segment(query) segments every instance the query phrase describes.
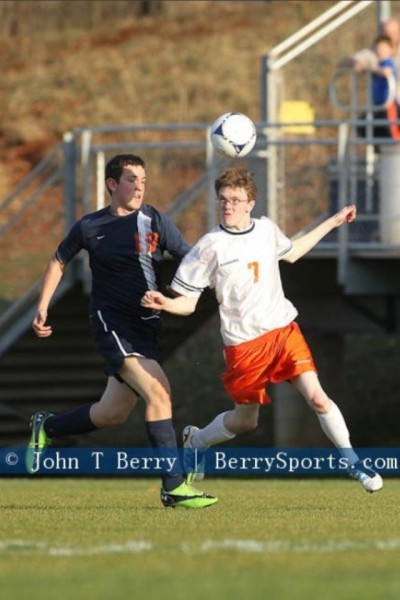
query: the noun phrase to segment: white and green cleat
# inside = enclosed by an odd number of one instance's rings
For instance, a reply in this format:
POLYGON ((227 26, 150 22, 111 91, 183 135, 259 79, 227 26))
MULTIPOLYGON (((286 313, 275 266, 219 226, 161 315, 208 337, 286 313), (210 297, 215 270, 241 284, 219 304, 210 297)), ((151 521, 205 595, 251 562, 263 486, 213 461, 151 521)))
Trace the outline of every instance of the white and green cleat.
POLYGON ((372 493, 380 490, 383 486, 383 482, 381 476, 373 470, 365 466, 360 459, 359 461, 351 466, 349 470, 349 476, 353 479, 357 480, 361 484, 365 491, 372 493))

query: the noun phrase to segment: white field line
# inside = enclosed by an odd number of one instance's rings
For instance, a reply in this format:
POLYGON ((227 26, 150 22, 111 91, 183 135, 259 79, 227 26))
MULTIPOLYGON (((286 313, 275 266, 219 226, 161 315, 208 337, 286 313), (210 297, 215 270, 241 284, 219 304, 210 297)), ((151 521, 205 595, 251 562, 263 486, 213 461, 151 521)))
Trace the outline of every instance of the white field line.
POLYGON ((153 544, 146 541, 130 541, 123 543, 112 543, 100 545, 89 546, 67 545, 56 545, 46 542, 33 542, 25 540, 0 540, 0 552, 15 552, 27 554, 43 554, 53 556, 87 556, 104 554, 125 553, 139 553, 153 549, 153 544))
MULTIPOLYGON (((246 553, 271 554, 292 553, 331 553, 349 551, 388 551, 400 549, 400 538, 393 539, 362 541, 358 542, 347 540, 328 540, 321 543, 309 541, 292 542, 285 540, 270 540, 266 541, 239 539, 207 540, 197 544, 184 543, 178 544, 173 548, 175 552, 179 551, 186 554, 196 554, 208 552, 231 551, 246 553)), ((20 554, 56 556, 87 556, 117 554, 132 554, 164 549, 164 545, 142 540, 133 540, 122 543, 113 543, 89 546, 70 544, 72 545, 59 545, 45 541, 39 542, 17 539, 0 540, 0 553, 16 553, 20 554)))
POLYGON ((208 540, 197 546, 195 545, 185 544, 185 552, 206 552, 218 550, 235 550, 239 552, 271 554, 288 553, 339 552, 357 550, 357 551, 368 550, 396 550, 400 549, 400 539, 374 540, 357 542, 349 540, 328 540, 322 542, 303 541, 293 542, 286 540, 270 540, 266 541, 252 540, 245 540, 226 539, 222 540, 208 540))

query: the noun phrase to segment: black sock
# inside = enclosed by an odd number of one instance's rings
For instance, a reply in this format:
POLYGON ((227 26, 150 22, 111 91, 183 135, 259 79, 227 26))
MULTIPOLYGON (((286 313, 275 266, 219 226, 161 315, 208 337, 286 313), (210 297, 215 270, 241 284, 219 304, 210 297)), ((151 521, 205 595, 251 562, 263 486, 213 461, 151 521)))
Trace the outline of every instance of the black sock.
POLYGON ((98 429, 91 420, 89 415, 92 404, 81 405, 78 409, 52 416, 46 419, 43 426, 45 433, 51 438, 88 433, 98 429))
MULTIPOLYGON (((177 448, 176 435, 172 423, 172 419, 165 419, 165 420, 146 422, 146 427, 147 433, 150 443, 153 448, 170 448, 175 449, 177 448)), ((163 489, 168 492, 179 486, 184 480, 182 473, 164 473, 162 476, 163 489)))

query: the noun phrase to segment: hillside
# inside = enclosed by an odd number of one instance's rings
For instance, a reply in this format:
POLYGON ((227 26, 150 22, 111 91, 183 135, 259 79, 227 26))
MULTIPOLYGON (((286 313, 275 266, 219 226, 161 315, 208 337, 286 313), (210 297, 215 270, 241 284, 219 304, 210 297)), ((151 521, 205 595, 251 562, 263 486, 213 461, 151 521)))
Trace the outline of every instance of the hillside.
MULTIPOLYGON (((0 84, 0 138, 1 162, 0 171, 1 201, 62 138, 64 132, 85 126, 211 122, 217 115, 230 110, 240 110, 259 121, 261 113, 260 59, 273 47, 336 3, 331 1, 153 0, 72 0, 8 0, 0 3, 0 62, 3 74, 0 84)), ((45 262, 62 236, 63 195, 60 187, 48 191, 0 241, 0 302, 8 303, 22 294, 40 276, 45 262)), ((317 118, 337 117, 328 101, 328 85, 339 58, 368 43, 376 26, 376 11, 373 5, 354 20, 343 26, 283 69, 285 98, 305 100, 312 104, 317 118)), ((286 203, 281 205, 281 224, 290 236, 326 209, 329 196, 326 180, 327 155, 314 147, 305 152, 301 147, 286 151, 286 203)), ((147 199, 163 210, 200 175, 205 166, 202 151, 178 155, 165 151, 144 156, 147 162, 149 179, 147 199)), ((177 222, 186 238, 193 243, 206 228, 206 205, 201 199, 177 222)), ((139 139, 137 134, 125 134, 124 141, 139 139)), ((122 135, 114 135, 114 141, 122 141, 122 135)), ((400 13, 400 2, 392 8, 400 13)), ((19 210, 19 198, 12 210, 19 210)))
MULTIPOLYGON (((0 169, 1 201, 62 138, 64 132, 84 126, 161 124, 179 122, 211 122, 218 114, 231 110, 243 111, 255 120, 261 119, 260 58, 271 49, 336 2, 299 0, 279 1, 150 0, 150 14, 142 14, 143 1, 121 0, 34 0, 8 0, 0 3, 0 62, 3 74, 0 84, 0 147, 2 159, 0 169)), ((0 297, 8 302, 22 294, 40 276, 45 261, 62 235, 63 197, 61 187, 44 195, 40 202, 24 214, 24 219, 0 239, 0 297)), ((357 17, 357 28, 351 21, 283 69, 285 98, 307 100, 313 105, 317 118, 336 117, 328 100, 328 86, 338 59, 367 43, 376 26, 376 13, 373 6, 357 17)), ((315 149, 305 152, 299 148, 286 153, 292 171, 285 173, 289 206, 281 207, 285 214, 284 228, 290 235, 325 210, 328 196, 325 180, 327 156, 315 149)), ((149 173, 148 200, 164 210, 177 195, 198 178, 204 167, 204 157, 187 152, 182 158, 167 152, 145 155, 149 173)), ((177 222, 187 239, 193 243, 206 228, 205 203, 200 200, 177 222)), ((138 139, 129 133, 123 141, 138 139)), ((114 141, 122 141, 122 136, 115 135, 114 141)))
MULTIPOLYGON (((26 174, 69 129, 89 125, 211 121, 220 113, 231 109, 244 111, 256 120, 260 118, 260 56, 336 2, 328 1, 209 1, 164 1, 153 4, 158 8, 152 15, 137 15, 133 9, 144 3, 116 1, 95 2, 80 0, 72 2, 10 0, 0 3, 0 13, 2 17, 0 105, 1 112, 0 145, 2 156, 0 182, 3 196, 26 174)), ((375 17, 374 11, 368 10, 357 19, 358 27, 347 25, 287 70, 287 97, 309 100, 321 111, 327 110, 327 83, 336 61, 339 34, 341 51, 352 50, 368 42, 375 17)))

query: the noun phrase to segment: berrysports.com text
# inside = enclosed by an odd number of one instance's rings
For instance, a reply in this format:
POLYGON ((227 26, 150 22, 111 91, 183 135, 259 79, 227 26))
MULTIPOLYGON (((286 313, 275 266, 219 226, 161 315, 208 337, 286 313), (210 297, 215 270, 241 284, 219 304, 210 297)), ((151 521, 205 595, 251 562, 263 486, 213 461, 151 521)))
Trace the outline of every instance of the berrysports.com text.
MULTIPOLYGON (((291 474, 308 472, 313 473, 346 472, 349 468, 349 460, 345 457, 341 457, 330 454, 327 456, 292 456, 284 451, 277 452, 276 456, 231 456, 225 451, 216 451, 214 468, 208 463, 208 470, 216 473, 219 471, 226 473, 231 472, 256 473, 254 472, 273 473, 286 473, 291 474)), ((398 459, 395 457, 367 457, 363 459, 364 465, 375 470, 398 470, 398 459)))

